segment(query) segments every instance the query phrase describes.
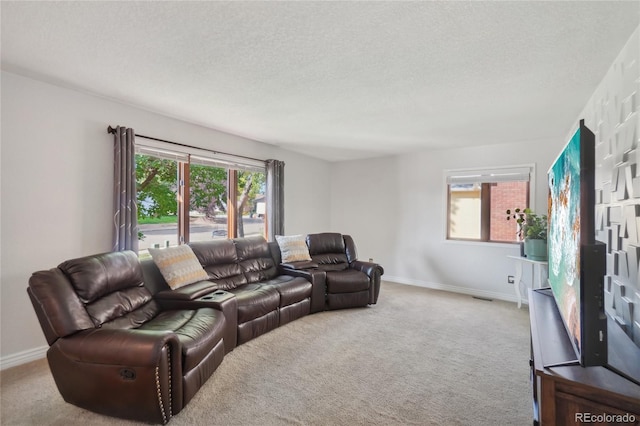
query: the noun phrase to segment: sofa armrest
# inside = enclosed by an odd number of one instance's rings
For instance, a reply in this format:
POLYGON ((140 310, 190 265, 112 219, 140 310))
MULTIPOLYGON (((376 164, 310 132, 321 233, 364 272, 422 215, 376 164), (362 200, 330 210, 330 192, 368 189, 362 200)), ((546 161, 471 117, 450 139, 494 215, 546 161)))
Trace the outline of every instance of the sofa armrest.
POLYGON ((365 274, 371 278, 377 272, 380 276, 384 274, 384 271, 381 265, 377 264, 378 263, 366 262, 358 260, 351 262, 350 267, 365 273, 365 274))
POLYGON ((282 275, 286 275, 304 278, 309 281, 312 285, 311 303, 310 312, 313 313, 323 311, 325 307, 326 291, 326 272, 318 269, 288 269, 280 266, 279 271, 282 275))
POLYGON ((172 290, 163 290, 156 293, 154 297, 163 301, 179 301, 194 300, 213 292, 218 289, 217 283, 210 281, 200 281, 172 290))
POLYGON ((173 358, 181 359, 180 343, 177 335, 168 331, 155 331, 128 329, 108 329, 100 328, 80 332, 74 335, 58 340, 58 347, 69 358, 75 361, 88 363, 144 367, 157 366, 163 347, 168 346, 172 349, 171 354, 173 358))
POLYGON ((350 268, 358 270, 364 273, 369 277, 370 281, 369 300, 369 304, 376 304, 379 295, 381 276, 385 273, 381 265, 375 263, 369 262, 360 261, 356 260, 350 264, 350 268))
POLYGON ((317 262, 309 261, 296 261, 298 262, 281 263, 280 266, 285 269, 294 270, 302 270, 318 268, 318 266, 319 266, 317 262))
POLYGON ((57 387, 65 401, 97 413, 150 423, 167 423, 172 416, 183 409, 182 349, 177 334, 167 331, 152 331, 129 329, 103 329, 84 330, 71 336, 58 339, 47 352, 49 366, 57 387))

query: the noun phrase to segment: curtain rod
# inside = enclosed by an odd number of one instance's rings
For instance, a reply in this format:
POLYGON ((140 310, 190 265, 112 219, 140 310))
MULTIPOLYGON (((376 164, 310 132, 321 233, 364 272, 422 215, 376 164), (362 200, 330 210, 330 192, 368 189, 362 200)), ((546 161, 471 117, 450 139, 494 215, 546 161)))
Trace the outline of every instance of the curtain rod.
MULTIPOLYGON (((199 147, 167 140, 157 138, 143 135, 139 134, 135 134, 135 137, 138 137, 151 140, 167 143, 188 148, 198 149, 216 154, 220 154, 233 156, 250 160, 262 162, 267 162, 264 160, 255 158, 241 155, 227 153, 199 147)), ((109 125, 107 131, 111 134, 115 134, 116 128, 109 125)))

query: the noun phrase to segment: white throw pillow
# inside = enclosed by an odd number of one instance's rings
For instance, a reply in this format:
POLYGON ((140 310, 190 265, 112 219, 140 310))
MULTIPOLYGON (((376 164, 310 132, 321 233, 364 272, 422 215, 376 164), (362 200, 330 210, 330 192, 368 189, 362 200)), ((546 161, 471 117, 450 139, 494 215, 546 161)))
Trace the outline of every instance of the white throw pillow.
POLYGON ((208 275, 193 252, 190 246, 186 245, 180 245, 178 246, 159 249, 149 248, 149 252, 165 280, 172 289, 176 289, 189 284, 209 279, 208 275))
POLYGON ((301 235, 283 236, 276 235, 275 237, 281 251, 282 263, 285 263, 301 261, 310 261, 311 259, 307 245, 306 246, 305 236, 301 235))

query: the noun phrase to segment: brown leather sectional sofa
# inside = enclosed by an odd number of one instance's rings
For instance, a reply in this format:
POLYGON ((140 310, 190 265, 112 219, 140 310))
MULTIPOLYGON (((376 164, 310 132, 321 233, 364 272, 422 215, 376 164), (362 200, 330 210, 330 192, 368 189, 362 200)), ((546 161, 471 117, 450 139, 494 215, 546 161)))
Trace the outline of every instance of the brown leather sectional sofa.
POLYGON ((189 245, 210 278, 171 291, 152 259, 140 261, 133 252, 106 253, 67 261, 52 270, 33 273, 27 290, 50 348, 47 357, 56 384, 65 401, 89 410, 107 415, 156 423, 166 423, 185 406, 221 363, 224 356, 238 345, 307 314, 328 309, 363 306, 377 303, 382 267, 373 263, 358 261, 354 241, 347 235, 325 233, 306 236, 312 261, 282 264, 277 243, 268 243, 261 237, 254 237, 193 243, 189 245))

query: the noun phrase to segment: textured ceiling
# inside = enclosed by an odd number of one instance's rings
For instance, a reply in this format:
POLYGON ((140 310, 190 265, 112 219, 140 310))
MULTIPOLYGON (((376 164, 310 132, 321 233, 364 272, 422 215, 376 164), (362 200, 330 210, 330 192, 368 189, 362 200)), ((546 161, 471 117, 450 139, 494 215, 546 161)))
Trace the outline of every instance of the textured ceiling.
POLYGON ((430 149, 564 138, 595 88, 640 21, 640 1, 443 2, 1 2, 2 69, 83 90, 194 123, 334 161, 430 149))

